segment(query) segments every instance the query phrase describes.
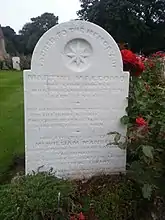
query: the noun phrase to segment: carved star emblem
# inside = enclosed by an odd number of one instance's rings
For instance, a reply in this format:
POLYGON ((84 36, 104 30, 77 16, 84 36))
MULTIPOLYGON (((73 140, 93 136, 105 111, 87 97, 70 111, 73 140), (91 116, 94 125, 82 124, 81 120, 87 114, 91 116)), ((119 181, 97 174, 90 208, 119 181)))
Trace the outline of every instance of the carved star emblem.
POLYGON ((81 45, 81 42, 77 41, 77 43, 73 45, 69 45, 69 52, 66 53, 66 56, 70 58, 69 64, 71 64, 75 63, 78 67, 82 64, 86 64, 87 60, 87 59, 90 55, 90 51, 89 53, 88 50, 85 46, 86 45, 81 45))

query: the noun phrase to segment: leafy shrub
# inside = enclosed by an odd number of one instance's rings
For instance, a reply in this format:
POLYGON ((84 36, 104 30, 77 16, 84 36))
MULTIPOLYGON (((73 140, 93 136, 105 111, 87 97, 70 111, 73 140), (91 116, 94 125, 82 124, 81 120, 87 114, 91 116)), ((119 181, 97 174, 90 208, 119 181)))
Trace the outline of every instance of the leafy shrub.
POLYGON ((128 165, 129 171, 133 171, 132 173, 137 182, 141 185, 143 194, 146 199, 151 199, 154 192, 158 193, 162 195, 165 193, 164 186, 165 176, 164 178, 165 170, 165 165, 164 161, 165 155, 165 80, 163 72, 163 60, 158 57, 154 56, 145 60, 145 70, 140 78, 131 77, 130 88, 129 104, 128 113, 129 117, 128 128, 128 136, 129 140, 128 151, 128 165), (143 124, 139 125, 143 122, 143 124))
POLYGON ((13 68, 12 64, 12 60, 11 56, 7 54, 6 56, 2 58, 1 56, 0 59, 0 70, 5 70, 12 69, 13 68))
POLYGON ((3 62, 5 62, 0 59, 0 70, 4 69, 3 68, 3 62))
POLYGON ((30 55, 28 56, 21 56, 20 59, 20 66, 22 70, 30 69, 31 65, 31 56, 30 55))
POLYGON ((58 219, 56 218, 59 214, 62 218, 65 214, 64 210, 66 210, 69 203, 69 194, 73 192, 73 187, 69 181, 66 181, 55 178, 51 173, 45 174, 47 173, 39 173, 33 175, 23 176, 19 176, 13 179, 10 185, 1 186, 0 191, 0 219, 7 220, 16 220, 21 219, 26 220, 52 219, 50 220, 58 219), (58 198, 60 192, 60 201, 58 198))
POLYGON ((6 56, 5 61, 5 65, 7 68, 8 69, 13 69, 12 60, 11 56, 6 56))
POLYGON ((115 175, 117 176, 104 176, 94 177, 86 182, 79 185, 77 192, 77 198, 79 198, 80 203, 83 204, 83 212, 88 214, 86 216, 91 216, 93 210, 97 218, 86 218, 92 220, 98 219, 96 220, 151 220, 150 210, 152 207, 152 202, 144 199, 141 192, 139 185, 133 180, 128 177, 130 176, 115 175), (89 212, 89 207, 92 208, 89 212))

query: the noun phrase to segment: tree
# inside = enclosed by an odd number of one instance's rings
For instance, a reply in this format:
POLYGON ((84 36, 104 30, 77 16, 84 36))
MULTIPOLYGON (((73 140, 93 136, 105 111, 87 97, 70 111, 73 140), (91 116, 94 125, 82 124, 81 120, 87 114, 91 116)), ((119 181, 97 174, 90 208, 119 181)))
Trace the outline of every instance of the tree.
POLYGON ((34 48, 40 37, 47 31, 52 27, 57 24, 58 24, 58 17, 51 13, 45 13, 35 18, 31 18, 31 22, 27 23, 23 26, 22 30, 20 30, 18 36, 15 32, 11 27, 7 26, 2 28, 4 34, 6 46, 6 50, 10 55, 14 55, 23 54, 28 55, 32 54, 34 48))
POLYGON ((15 32, 10 26, 5 26, 7 27, 2 27, 3 34, 4 34, 6 49, 7 52, 12 55, 16 55, 17 52, 16 47, 15 41, 17 36, 15 32))
POLYGON ((13 56, 21 54, 24 54, 25 49, 25 45, 24 38, 22 35, 17 35, 15 31, 9 26, 5 26, 7 27, 2 27, 3 32, 4 34, 6 49, 7 53, 8 53, 13 56))
POLYGON ((58 17, 51 13, 45 13, 35 18, 31 18, 31 22, 25 24, 21 31, 19 33, 23 40, 24 48, 25 55, 26 54, 32 53, 35 46, 41 36, 52 27, 57 24, 58 24, 58 17))
POLYGON ((165 27, 165 9, 165 0, 103 0, 80 0, 81 4, 81 10, 78 11, 78 15, 80 19, 84 19, 95 23, 101 26, 105 29, 114 37, 117 42, 128 42, 132 49, 137 52, 141 51, 141 50, 145 52, 151 50, 158 50, 165 48, 165 27))

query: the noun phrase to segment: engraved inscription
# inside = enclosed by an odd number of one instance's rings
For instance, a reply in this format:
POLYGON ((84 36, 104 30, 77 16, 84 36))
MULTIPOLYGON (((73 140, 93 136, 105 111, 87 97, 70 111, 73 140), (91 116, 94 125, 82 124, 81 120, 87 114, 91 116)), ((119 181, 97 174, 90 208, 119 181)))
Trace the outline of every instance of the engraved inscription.
POLYGON ((101 36, 101 34, 91 29, 86 27, 82 24, 81 25, 81 22, 79 26, 73 25, 72 27, 68 27, 64 29, 63 28, 55 34, 55 36, 50 37, 50 38, 45 45, 41 51, 39 57, 40 65, 43 66, 45 59, 45 57, 50 47, 51 47, 55 44, 62 38, 64 38, 68 36, 69 34, 74 32, 76 35, 76 33, 81 34, 79 33, 84 34, 96 40, 102 45, 104 49, 107 53, 109 58, 112 63, 112 66, 115 68, 117 64, 117 60, 116 57, 117 51, 115 51, 111 41, 107 42, 109 41, 105 40, 103 36, 101 36))
POLYGON ((26 92, 28 103, 26 107, 26 125, 28 129, 28 138, 27 167, 34 170, 44 165, 44 170, 48 170, 51 166, 55 168, 57 176, 62 177, 82 178, 97 174, 101 172, 105 173, 125 171, 125 152, 117 147, 114 142, 114 137, 106 134, 111 131, 119 131, 120 118, 124 115, 124 105, 119 102, 113 103, 114 98, 119 100, 126 90, 125 83, 127 79, 127 75, 120 75, 88 76, 84 75, 68 76, 56 74, 44 75, 29 73, 26 76, 26 82, 28 86, 26 92))
POLYGON ((47 75, 28 75, 28 78, 31 83, 37 83, 38 87, 36 86, 32 86, 31 93, 34 95, 41 95, 44 97, 51 97, 64 99, 73 97, 78 98, 93 98, 102 98, 100 97, 104 98, 107 96, 112 95, 116 96, 116 95, 120 96, 124 91, 124 83, 123 83, 126 76, 120 75, 122 76, 77 76, 73 77, 69 76, 47 75), (118 84, 114 84, 117 80, 118 84))
POLYGON ((29 108, 31 109, 27 109, 28 121, 27 119, 28 126, 35 129, 44 128, 55 128, 59 127, 66 128, 70 128, 87 127, 92 129, 103 128, 104 122, 105 121, 109 120, 110 123, 112 123, 119 119, 118 118, 116 114, 117 109, 114 110, 112 109, 111 117, 109 119, 109 110, 111 109, 99 109, 101 108, 89 109, 77 108, 73 110, 68 109, 46 108, 29 108))
POLYGON ((67 64, 66 62, 67 67, 75 71, 79 72, 84 70, 88 68, 90 64, 90 58, 92 54, 92 48, 91 46, 86 40, 82 39, 74 39, 70 41, 65 45, 64 52, 66 60, 67 64))

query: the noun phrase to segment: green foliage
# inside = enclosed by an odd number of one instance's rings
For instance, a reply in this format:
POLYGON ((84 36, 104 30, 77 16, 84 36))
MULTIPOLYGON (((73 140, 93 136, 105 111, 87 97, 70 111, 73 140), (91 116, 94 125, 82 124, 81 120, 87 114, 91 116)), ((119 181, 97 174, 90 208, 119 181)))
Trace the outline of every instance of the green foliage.
POLYGON ((8 70, 13 68, 12 60, 10 55, 5 56, 3 59, 0 59, 0 70, 8 70))
POLYGON ((151 146, 142 146, 142 150, 145 156, 151 159, 153 159, 153 152, 154 148, 151 146))
POLYGON ((29 55, 25 56, 21 56, 20 59, 20 66, 22 70, 26 70, 31 68, 31 56, 29 55))
POLYGON ((165 40, 164 38, 165 32, 164 28, 165 24, 165 18, 164 14, 165 8, 165 0, 116 0, 118 1, 111 0, 80 0, 81 4, 81 10, 77 11, 80 18, 93 22, 99 25, 105 29, 114 37, 117 42, 128 42, 132 49, 138 52, 143 51, 147 53, 159 50, 164 49, 165 45, 165 40))
POLYGON ((121 119, 121 123, 124 125, 127 125, 129 121, 129 117, 125 115, 125 117, 124 115, 121 119))
POLYGON ((119 176, 104 176, 94 177, 86 182, 80 185, 77 191, 77 198, 79 198, 80 203, 83 204, 83 207, 88 207, 83 211, 89 210, 89 207, 92 206, 97 217, 98 218, 91 218, 91 220, 95 219, 102 220, 131 220, 151 220, 150 209, 152 207, 152 203, 148 200, 144 200, 140 188, 138 184, 137 184, 126 176, 122 176, 118 175, 119 176))
MULTIPOLYGON (((46 220, 50 219, 53 220, 60 219, 67 220, 72 215, 77 216, 81 211, 90 220, 102 219, 109 220, 124 220, 128 219, 135 220, 141 219, 142 220, 150 220, 150 208, 152 207, 152 203, 148 200, 143 199, 139 186, 133 181, 126 176, 104 176, 94 177, 87 181, 79 181, 75 182, 65 181, 61 179, 57 179, 52 172, 48 173, 39 173, 31 175, 23 176, 18 175, 12 179, 11 183, 7 185, 0 185, 0 219, 7 220, 13 219, 14 220, 30 220, 46 220)), ((148 199, 149 187, 145 185, 144 194, 148 199)))
POLYGON ((3 68, 3 65, 4 61, 0 59, 0 70, 4 69, 3 68))
POLYGON ((165 99, 165 81, 163 71, 163 63, 161 59, 154 57, 150 57, 145 63, 146 69, 140 78, 133 78, 131 82, 130 91, 129 104, 128 115, 129 113, 128 144, 128 166, 133 173, 132 173, 136 181, 141 185, 144 197, 150 199, 152 195, 154 189, 156 194, 164 195, 165 192, 164 187, 164 183, 165 179, 164 177, 165 165, 164 161, 165 155, 165 105, 164 107, 165 99), (147 126, 138 127, 135 122, 137 117, 139 116, 144 118, 148 124, 147 126))
POLYGON ((11 27, 7 26, 6 27, 2 27, 2 29, 5 39, 6 51, 11 55, 16 55, 17 53, 17 47, 16 40, 17 36, 15 32, 11 27))
POLYGON ((128 140, 126 136, 122 136, 120 133, 116 132, 109 132, 107 135, 111 136, 112 140, 106 145, 108 146, 115 145, 119 147, 121 150, 125 150, 127 148, 127 144, 128 140))
POLYGON ((22 29, 18 35, 15 32, 11 27, 7 26, 2 28, 4 34, 7 52, 12 55, 24 54, 27 55, 32 54, 34 48, 40 37, 48 30, 55 25, 58 24, 58 17, 51 13, 45 13, 35 18, 31 18, 31 22, 25 24, 22 29))
POLYGON ((34 175, 22 176, 17 176, 17 178, 13 179, 12 183, 8 185, 1 186, 0 191, 0 219, 7 220, 19 220, 17 219, 29 220, 50 219, 55 220, 60 213, 61 219, 63 219, 66 214, 63 210, 66 211, 69 203, 69 196, 73 191, 73 185, 68 181, 61 180, 54 177, 53 173, 39 173, 34 175), (60 192, 60 197, 58 196, 60 192))
POLYGON ((32 53, 35 46, 38 41, 42 35, 52 27, 58 24, 58 17, 51 13, 45 13, 35 18, 31 18, 31 22, 24 25, 24 26, 20 32, 20 33, 23 38, 25 47, 26 54, 32 53))
POLYGON ((5 56, 5 65, 7 68, 8 69, 12 69, 13 67, 12 60, 11 56, 7 56, 6 58, 5 56))
POLYGON ((143 188, 142 189, 143 197, 146 199, 150 200, 151 199, 152 191, 152 186, 148 184, 144 184, 143 188))

